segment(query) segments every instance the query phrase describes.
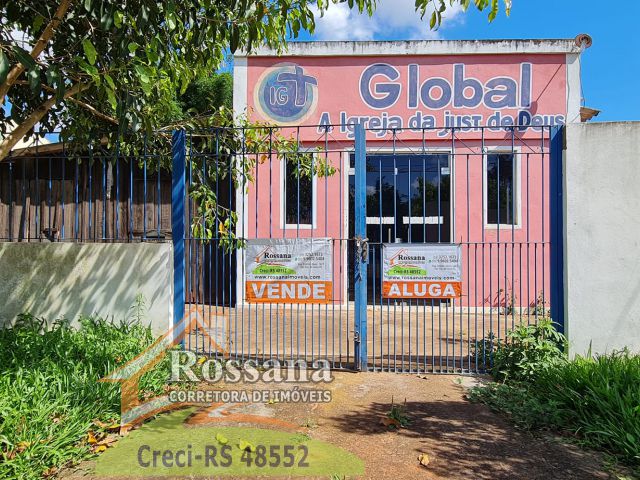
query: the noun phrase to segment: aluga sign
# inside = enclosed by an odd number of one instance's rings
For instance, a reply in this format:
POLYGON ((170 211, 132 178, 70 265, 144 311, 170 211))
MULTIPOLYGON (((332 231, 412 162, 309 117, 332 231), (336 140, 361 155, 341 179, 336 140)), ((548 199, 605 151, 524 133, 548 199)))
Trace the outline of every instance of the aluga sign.
POLYGON ((460 246, 447 244, 383 244, 383 297, 392 299, 405 298, 456 298, 461 296, 462 287, 461 276, 462 271, 460 246))

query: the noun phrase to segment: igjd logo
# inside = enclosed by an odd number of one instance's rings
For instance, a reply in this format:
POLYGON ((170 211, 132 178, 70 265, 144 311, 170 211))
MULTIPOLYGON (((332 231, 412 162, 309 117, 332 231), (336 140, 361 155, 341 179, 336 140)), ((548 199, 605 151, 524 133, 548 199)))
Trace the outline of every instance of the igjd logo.
POLYGON ((318 83, 316 78, 305 73, 303 68, 295 64, 289 63, 281 63, 265 71, 257 82, 254 103, 262 116, 283 125, 298 123, 304 121, 314 112, 318 102, 318 83))

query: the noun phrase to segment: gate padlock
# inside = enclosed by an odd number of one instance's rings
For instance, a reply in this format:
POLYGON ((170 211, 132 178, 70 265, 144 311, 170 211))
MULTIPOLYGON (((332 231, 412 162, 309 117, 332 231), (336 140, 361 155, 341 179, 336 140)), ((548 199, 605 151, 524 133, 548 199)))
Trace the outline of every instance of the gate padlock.
POLYGON ((361 259, 362 263, 368 263, 369 248, 368 243, 368 238, 364 238, 362 241, 361 246, 361 259))
POLYGON ((362 263, 368 263, 368 255, 369 251, 368 244, 368 238, 363 238, 359 236, 355 238, 356 241, 357 255, 362 263))

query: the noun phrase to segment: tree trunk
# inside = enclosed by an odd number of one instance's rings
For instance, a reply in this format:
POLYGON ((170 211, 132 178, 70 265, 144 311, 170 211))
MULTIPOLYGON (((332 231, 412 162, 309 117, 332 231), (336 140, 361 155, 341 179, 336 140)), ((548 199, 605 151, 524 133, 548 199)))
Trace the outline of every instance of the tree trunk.
MULTIPOLYGON (((71 0, 62 0, 55 13, 54 16, 36 42, 30 54, 35 61, 37 59, 53 36, 56 28, 58 27, 71 4, 71 0)), ((5 81, 0 87, 0 104, 3 104, 6 96, 10 88, 24 71, 25 67, 19 61, 9 72, 5 81)), ((0 159, 4 158, 0 156, 0 159)))
MULTIPOLYGON (((8 134, 0 142, 0 163, 8 156, 12 149, 44 116, 56 103, 56 95, 52 95, 41 105, 28 116, 24 121, 8 134)), ((77 83, 65 92, 64 97, 65 99, 78 93, 88 88, 87 84, 77 83)))

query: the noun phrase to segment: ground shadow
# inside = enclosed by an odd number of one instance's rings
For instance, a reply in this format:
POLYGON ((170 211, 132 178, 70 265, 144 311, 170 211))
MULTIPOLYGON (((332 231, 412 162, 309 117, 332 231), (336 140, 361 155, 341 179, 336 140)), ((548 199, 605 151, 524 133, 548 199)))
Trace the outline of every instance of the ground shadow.
MULTIPOLYGON (((458 401, 430 401, 426 402, 406 402, 406 410, 411 421, 406 428, 399 429, 396 433, 401 439, 412 439, 416 455, 425 451, 433 460, 426 470, 443 478, 486 479, 593 479, 610 478, 602 469, 602 462, 598 456, 561 442, 549 434, 533 434, 516 430, 504 419, 493 413, 486 406, 458 401)), ((366 436, 382 436, 388 433, 378 420, 384 418, 391 409, 390 403, 372 403, 365 407, 355 408, 347 414, 329 419, 340 431, 366 436)), ((404 405, 404 399, 399 391, 394 403, 404 405)))

